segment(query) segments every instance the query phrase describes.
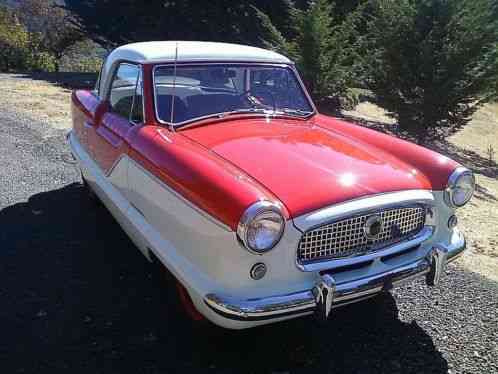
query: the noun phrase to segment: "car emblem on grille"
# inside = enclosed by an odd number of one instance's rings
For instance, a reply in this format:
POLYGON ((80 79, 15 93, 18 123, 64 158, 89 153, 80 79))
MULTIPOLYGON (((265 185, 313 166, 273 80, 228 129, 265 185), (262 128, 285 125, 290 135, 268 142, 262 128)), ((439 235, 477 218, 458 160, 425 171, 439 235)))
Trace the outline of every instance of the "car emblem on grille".
POLYGON ((378 215, 373 215, 369 217, 368 217, 364 225, 364 233, 366 238, 370 240, 374 240, 377 239, 382 230, 383 226, 383 222, 381 217, 378 215))
POLYGON ((391 237, 396 238, 400 238, 398 237, 402 236, 402 232, 399 226, 395 224, 394 223, 391 227, 391 237))

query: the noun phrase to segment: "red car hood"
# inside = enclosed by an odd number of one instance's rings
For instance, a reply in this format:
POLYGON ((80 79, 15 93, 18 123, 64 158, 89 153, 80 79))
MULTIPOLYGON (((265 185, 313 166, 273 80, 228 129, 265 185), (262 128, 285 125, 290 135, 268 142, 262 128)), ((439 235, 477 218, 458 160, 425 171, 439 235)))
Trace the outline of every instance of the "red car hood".
POLYGON ((316 118, 310 121, 249 119, 225 121, 182 131, 184 135, 210 149, 254 178, 277 196, 285 205, 293 217, 330 205, 359 197, 386 192, 414 189, 431 189, 431 183, 426 175, 413 165, 378 146, 370 144, 367 139, 363 140, 332 128, 322 127, 316 118))

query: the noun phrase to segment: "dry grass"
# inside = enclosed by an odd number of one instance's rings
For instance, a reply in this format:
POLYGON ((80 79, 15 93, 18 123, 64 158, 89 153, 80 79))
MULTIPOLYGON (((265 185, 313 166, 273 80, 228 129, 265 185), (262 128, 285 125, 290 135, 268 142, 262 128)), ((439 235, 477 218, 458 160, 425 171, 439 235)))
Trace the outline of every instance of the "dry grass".
POLYGON ((2 80, 2 90, 1 107, 10 108, 17 111, 21 110, 27 117, 49 123, 54 127, 62 129, 69 129, 71 124, 69 108, 71 91, 51 83, 41 80, 35 80, 18 76, 14 78, 2 80))
POLYGON ((498 152, 498 103, 484 107, 476 113, 471 124, 450 138, 450 142, 460 147, 464 150, 471 150, 483 159, 484 164, 488 160, 488 172, 476 172, 478 187, 475 197, 460 213, 459 217, 463 228, 469 240, 470 248, 469 254, 463 257, 462 262, 464 266, 498 281, 498 168, 496 154, 491 157, 488 153, 488 148, 498 152))
MULTIPOLYGON (((470 124, 458 133, 452 136, 445 142, 426 145, 457 160, 475 172, 477 183, 477 190, 475 196, 467 206, 458 211, 460 226, 465 233, 468 240, 469 250, 459 262, 465 267, 498 282, 498 139, 498 104, 491 104, 483 107, 475 114, 470 124)), ((388 127, 394 123, 392 119, 388 118, 383 110, 371 103, 361 103, 353 111, 343 112, 346 116, 356 118, 363 121, 374 122, 375 127, 383 126, 388 127)))

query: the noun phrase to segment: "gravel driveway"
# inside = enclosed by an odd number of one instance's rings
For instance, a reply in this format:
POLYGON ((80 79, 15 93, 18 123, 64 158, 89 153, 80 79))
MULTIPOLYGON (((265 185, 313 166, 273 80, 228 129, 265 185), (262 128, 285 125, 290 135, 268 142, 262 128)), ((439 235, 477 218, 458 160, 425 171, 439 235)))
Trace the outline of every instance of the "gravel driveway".
POLYGON ((194 327, 176 311, 171 300, 172 287, 164 282, 154 267, 146 262, 106 210, 93 204, 84 194, 65 143, 65 132, 7 110, 0 99, 0 373, 144 373, 177 372, 290 373, 301 372, 362 373, 498 373, 498 284, 452 265, 440 288, 428 289, 421 280, 375 299, 337 310, 328 324, 323 325, 309 318, 246 331, 234 332, 207 327, 194 327))

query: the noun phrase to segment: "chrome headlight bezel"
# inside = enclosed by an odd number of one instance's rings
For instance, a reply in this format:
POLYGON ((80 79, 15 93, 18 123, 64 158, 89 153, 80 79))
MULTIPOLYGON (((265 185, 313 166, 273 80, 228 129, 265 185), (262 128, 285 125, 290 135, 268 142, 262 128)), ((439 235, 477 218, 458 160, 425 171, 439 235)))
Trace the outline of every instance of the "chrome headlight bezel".
POLYGON ((237 236, 247 250, 254 254, 261 255, 270 251, 279 243, 283 235, 285 227, 285 219, 282 213, 282 208, 279 203, 268 201, 258 201, 246 209, 239 222, 237 229, 237 236), (273 220, 273 223, 277 222, 280 226, 273 239, 269 245, 263 248, 257 248, 248 236, 254 228, 254 224, 264 220, 273 220))
POLYGON ((445 201, 447 205, 454 209, 462 207, 468 203, 472 197, 474 193, 475 189, 475 178, 473 173, 468 169, 463 167, 459 167, 449 177, 445 191, 445 201), (470 176, 471 184, 472 188, 467 197, 462 201, 455 201, 455 192, 459 189, 459 185, 463 180, 463 178, 469 178, 470 176))

